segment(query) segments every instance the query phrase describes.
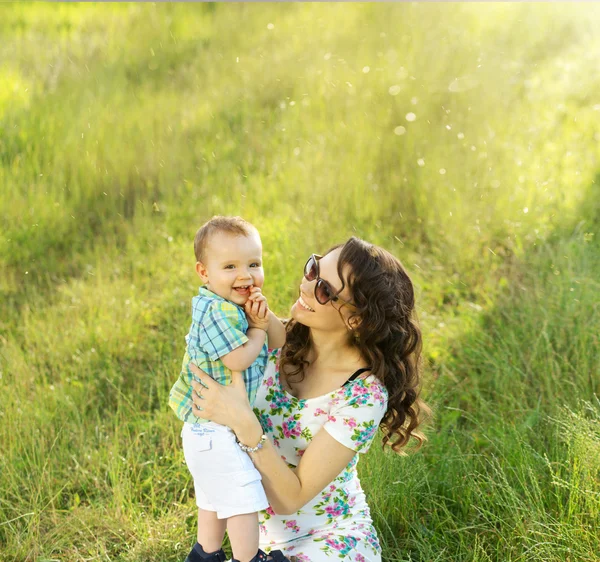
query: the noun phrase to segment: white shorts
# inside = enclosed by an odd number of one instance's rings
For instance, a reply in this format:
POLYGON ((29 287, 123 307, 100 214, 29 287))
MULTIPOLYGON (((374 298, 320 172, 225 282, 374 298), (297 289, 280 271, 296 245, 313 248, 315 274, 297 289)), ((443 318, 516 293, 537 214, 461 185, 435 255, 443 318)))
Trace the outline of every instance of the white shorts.
POLYGON ((240 449, 233 431, 229 427, 210 422, 199 424, 185 423, 181 433, 186 464, 193 477, 197 506, 203 510, 216 512, 218 519, 224 519, 233 516, 261 511, 269 506, 261 481, 261 476, 247 453, 240 449))

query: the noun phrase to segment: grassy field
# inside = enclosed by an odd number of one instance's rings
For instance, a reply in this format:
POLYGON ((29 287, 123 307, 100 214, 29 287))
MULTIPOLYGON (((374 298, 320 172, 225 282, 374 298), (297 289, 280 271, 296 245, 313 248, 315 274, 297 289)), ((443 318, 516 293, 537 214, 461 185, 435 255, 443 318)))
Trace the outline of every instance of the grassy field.
POLYGON ((193 492, 179 443, 179 424, 167 407, 167 393, 180 367, 191 299, 197 289, 191 241, 198 226, 213 214, 240 214, 258 226, 265 246, 266 293, 275 312, 285 317, 294 298, 305 257, 355 234, 387 248, 402 260, 417 285, 427 378, 425 397, 437 412, 424 450, 406 458, 384 453, 376 445, 361 462, 360 473, 383 546, 385 562, 591 562, 600 560, 600 96, 600 8, 593 4, 196 4, 11 4, 0 4, 0 538, 0 561, 181 561, 193 541, 195 522, 193 492))

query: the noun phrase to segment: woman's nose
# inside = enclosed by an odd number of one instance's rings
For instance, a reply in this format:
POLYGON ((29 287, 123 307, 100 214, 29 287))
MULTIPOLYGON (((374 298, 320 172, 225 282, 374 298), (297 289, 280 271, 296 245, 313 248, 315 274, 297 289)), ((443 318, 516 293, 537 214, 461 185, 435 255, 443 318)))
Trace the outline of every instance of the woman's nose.
POLYGON ((305 277, 304 276, 300 284, 300 290, 301 292, 310 296, 313 296, 313 282, 309 280, 305 277))

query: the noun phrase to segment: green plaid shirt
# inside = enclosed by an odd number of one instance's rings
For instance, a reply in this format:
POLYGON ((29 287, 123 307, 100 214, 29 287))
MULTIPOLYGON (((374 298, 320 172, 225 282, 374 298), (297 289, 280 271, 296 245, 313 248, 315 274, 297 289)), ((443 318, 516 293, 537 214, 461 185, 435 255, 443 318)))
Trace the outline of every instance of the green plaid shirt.
MULTIPOLYGON (((226 385, 231 383, 231 370, 224 366, 220 358, 247 342, 246 332, 248 328, 247 318, 242 308, 201 286, 198 296, 192 298, 192 323, 186 338, 187 347, 183 360, 180 375, 170 391, 169 404, 180 420, 190 423, 202 423, 209 421, 194 415, 192 409, 192 391, 191 382, 194 377, 188 366, 190 360, 217 382, 226 385)), ((269 356, 266 342, 257 358, 243 374, 250 404, 253 405, 269 356)))

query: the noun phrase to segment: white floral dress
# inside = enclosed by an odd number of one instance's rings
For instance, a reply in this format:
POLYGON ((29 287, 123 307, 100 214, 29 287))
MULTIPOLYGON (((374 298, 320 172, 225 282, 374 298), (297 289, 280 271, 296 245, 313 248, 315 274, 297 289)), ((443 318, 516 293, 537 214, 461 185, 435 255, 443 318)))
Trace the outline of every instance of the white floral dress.
POLYGON ((286 392, 280 382, 278 361, 279 351, 271 353, 262 384, 257 394, 254 410, 265 432, 289 466, 297 466, 303 453, 316 433, 323 428, 338 441, 357 453, 337 477, 294 515, 276 515, 271 507, 259 512, 260 536, 260 547, 267 552, 273 549, 280 549, 288 556, 295 556, 298 562, 320 562, 326 560, 338 560, 362 562, 381 562, 381 550, 357 472, 358 454, 368 450, 387 407, 388 396, 385 387, 372 375, 363 376, 326 395, 300 400, 286 392))

